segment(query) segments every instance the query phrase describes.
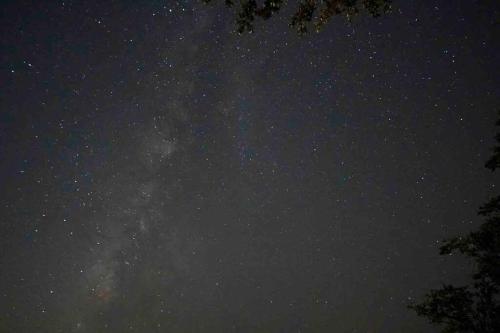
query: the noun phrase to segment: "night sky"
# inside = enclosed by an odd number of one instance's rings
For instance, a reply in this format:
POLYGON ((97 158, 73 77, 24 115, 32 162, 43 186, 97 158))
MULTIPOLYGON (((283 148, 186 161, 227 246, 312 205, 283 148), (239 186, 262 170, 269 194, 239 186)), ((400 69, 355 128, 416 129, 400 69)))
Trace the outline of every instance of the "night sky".
POLYGON ((477 208, 497 191, 498 178, 483 167, 493 146, 500 88, 498 1, 394 1, 393 13, 376 19, 361 15, 351 23, 338 16, 320 33, 300 37, 287 25, 293 7, 266 22, 257 21, 254 34, 235 34, 234 13, 220 5, 155 0, 151 1, 4 1, 1 6, 0 131, 0 332, 438 332, 405 306, 441 284, 466 282, 471 272, 470 263, 458 256, 438 256, 440 241, 478 227, 477 208))

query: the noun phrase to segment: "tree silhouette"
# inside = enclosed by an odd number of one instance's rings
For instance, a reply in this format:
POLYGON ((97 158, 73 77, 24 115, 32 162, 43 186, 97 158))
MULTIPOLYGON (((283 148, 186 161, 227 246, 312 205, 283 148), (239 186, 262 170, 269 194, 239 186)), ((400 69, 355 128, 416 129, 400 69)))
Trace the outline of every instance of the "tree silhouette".
MULTIPOLYGON (((495 138, 497 142, 497 146, 494 147, 493 152, 493 156, 487 161, 485 166, 493 171, 495 171, 496 168, 500 167, 500 133, 497 133, 496 137, 495 138)), ((497 126, 500 126, 500 118, 496 123, 497 126)), ((500 110, 499 113, 500 115, 500 110)))
MULTIPOLYGON (((371 16, 376 17, 389 11, 391 7, 391 0, 300 0, 295 12, 291 18, 290 25, 300 34, 305 34, 308 30, 309 26, 313 25, 317 32, 334 16, 344 16, 349 20, 354 16, 362 12, 366 12, 371 16)), ((253 25, 256 17, 266 20, 270 18, 281 10, 287 2, 283 0, 262 0, 259 5, 256 0, 240 0, 236 18, 237 30, 240 33, 253 31, 253 25)), ((224 0, 226 6, 231 8, 235 6, 235 0, 224 0)), ((207 4, 214 0, 202 0, 207 4)))
MULTIPOLYGON (((486 333, 493 332, 500 332, 500 301, 499 297, 500 283, 500 196, 496 196, 480 207, 478 214, 486 219, 479 229, 463 237, 461 236, 446 240, 440 249, 440 254, 444 255, 459 252, 473 259, 476 271, 473 275, 473 280, 470 285, 455 287, 451 285, 445 285, 440 289, 430 291, 425 297, 424 302, 409 305, 420 316, 426 317, 433 323, 444 326, 443 333, 459 332, 486 333)), ((485 166, 493 171, 500 166, 500 132, 496 136, 497 145, 494 149, 494 153, 485 166)), ((495 124, 500 127, 500 120, 495 124)))

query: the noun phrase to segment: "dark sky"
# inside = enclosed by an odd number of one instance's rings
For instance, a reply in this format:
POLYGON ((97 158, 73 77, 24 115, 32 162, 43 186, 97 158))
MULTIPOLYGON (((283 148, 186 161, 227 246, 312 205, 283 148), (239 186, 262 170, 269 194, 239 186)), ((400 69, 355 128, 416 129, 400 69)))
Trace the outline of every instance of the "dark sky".
POLYGON ((265 23, 258 23, 254 35, 235 35, 232 12, 221 7, 174 1, 31 1, 3 1, 1 19, 0 206, 0 332, 437 332, 405 306, 445 282, 462 282, 470 273, 469 263, 457 257, 439 257, 439 241, 478 226, 475 209, 494 193, 498 179, 483 167, 492 147, 500 87, 498 14, 500 6, 497 1, 394 1, 394 13, 381 18, 359 17, 350 24, 337 17, 321 33, 299 38, 288 26, 288 11, 265 23))

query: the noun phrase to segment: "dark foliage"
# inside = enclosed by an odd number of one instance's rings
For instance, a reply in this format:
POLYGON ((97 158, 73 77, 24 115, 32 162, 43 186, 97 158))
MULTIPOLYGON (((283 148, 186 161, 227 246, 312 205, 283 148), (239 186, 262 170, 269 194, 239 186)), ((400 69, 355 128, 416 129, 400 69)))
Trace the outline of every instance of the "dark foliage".
MULTIPOLYGON (((485 221, 480 227, 478 231, 474 231, 463 237, 456 237, 445 241, 439 250, 442 255, 458 252, 469 257, 474 260, 476 269, 471 285, 456 287, 446 285, 439 289, 430 291, 426 296, 424 301, 410 306, 418 315, 426 317, 433 323, 443 326, 443 332, 449 333, 454 332, 468 332, 479 333, 500 332, 500 302, 499 298, 500 282, 500 195, 493 198, 480 208, 478 214, 485 217, 485 221)), ((493 170, 500 165, 500 148, 498 145, 494 151, 494 155, 485 166, 493 170)), ((495 137, 500 143, 500 133, 495 137)), ((500 125, 499 120, 496 125, 500 125)))
MULTIPOLYGON (((302 0, 299 1, 295 12, 291 19, 290 24, 300 35, 306 33, 312 24, 317 32, 334 16, 344 16, 349 19, 363 11, 374 17, 378 16, 389 11, 391 7, 391 0, 302 0)), ((253 31, 253 25, 256 17, 266 20, 270 18, 282 9, 286 2, 282 0, 265 0, 257 2, 256 0, 240 0, 238 5, 236 22, 237 26, 237 31, 241 33, 253 31)), ((235 1, 231 0, 224 0, 227 7, 235 7, 235 1)), ((209 3, 213 0, 204 0, 205 3, 209 3)))
MULTIPOLYGON (((497 168, 500 167, 500 133, 497 133, 496 137, 495 137, 497 142, 497 146, 494 147, 493 152, 493 156, 487 161, 485 166, 493 171, 497 168)), ((500 119, 499 119, 495 125, 500 126, 500 119)), ((499 113, 500 115, 500 110, 499 113)))

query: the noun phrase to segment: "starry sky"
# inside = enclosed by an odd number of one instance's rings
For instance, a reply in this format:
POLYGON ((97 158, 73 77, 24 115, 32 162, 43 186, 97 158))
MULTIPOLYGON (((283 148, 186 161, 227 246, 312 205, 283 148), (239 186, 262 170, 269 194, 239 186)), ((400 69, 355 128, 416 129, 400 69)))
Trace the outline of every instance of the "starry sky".
POLYGON ((472 269, 462 257, 437 255, 441 240, 477 227, 476 208, 497 190, 498 179, 483 167, 492 147, 500 87, 498 54, 500 47, 497 1, 394 1, 393 13, 376 19, 360 16, 351 23, 337 17, 320 33, 300 37, 287 26, 291 8, 271 20, 257 23, 253 34, 234 34, 234 13, 220 5, 207 6, 195 1, 151 1, 4 1, 1 6, 0 135, 0 332, 438 332, 405 307, 442 283, 466 281, 472 269))

